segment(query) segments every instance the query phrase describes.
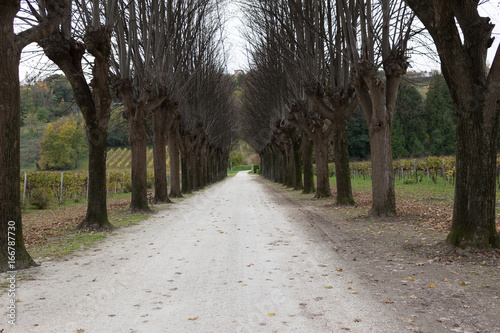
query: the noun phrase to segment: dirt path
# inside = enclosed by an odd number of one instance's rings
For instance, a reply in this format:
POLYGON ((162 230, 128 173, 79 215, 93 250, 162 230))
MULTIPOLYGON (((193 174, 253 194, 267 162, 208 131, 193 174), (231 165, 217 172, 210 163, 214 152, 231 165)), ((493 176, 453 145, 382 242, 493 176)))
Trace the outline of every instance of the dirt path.
MULTIPOLYGON (((117 235, 95 248, 61 262, 46 262, 32 270, 33 280, 18 282, 17 324, 14 328, 7 324, 6 315, 0 325, 7 332, 342 332, 406 332, 404 323, 397 319, 390 307, 382 308, 378 296, 355 275, 353 263, 343 260, 333 249, 334 245, 317 228, 313 228, 307 214, 293 207, 287 200, 274 198, 260 181, 246 173, 240 173, 235 177, 174 205, 139 225, 120 230, 117 235)), ((8 304, 7 293, 1 296, 1 304, 8 304)))

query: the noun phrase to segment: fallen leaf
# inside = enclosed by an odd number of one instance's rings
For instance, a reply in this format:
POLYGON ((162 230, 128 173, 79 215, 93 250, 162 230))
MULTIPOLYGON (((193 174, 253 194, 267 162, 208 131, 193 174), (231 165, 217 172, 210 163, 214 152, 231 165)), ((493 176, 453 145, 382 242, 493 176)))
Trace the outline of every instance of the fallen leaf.
POLYGON ((361 322, 361 319, 357 318, 356 318, 352 321, 357 322, 361 322))
POLYGON ((470 284, 470 282, 467 282, 464 281, 460 282, 461 287, 462 286, 465 286, 470 284))
POLYGON ((82 333, 86 331, 83 329, 77 329, 76 333, 82 333))
POLYGON ((342 272, 344 270, 341 268, 337 268, 338 273, 339 272, 342 272))
POLYGON ((382 302, 386 304, 391 304, 395 302, 387 299, 384 299, 382 302))
POLYGON ((332 286, 326 286, 325 289, 331 289, 334 287, 332 286))
POLYGON ((436 285, 432 284, 431 285, 430 283, 429 288, 436 288, 436 285))
POLYGON ((417 299, 419 298, 415 295, 408 296, 412 299, 417 299))
POLYGON ((196 320, 200 317, 198 316, 194 317, 188 318, 188 320, 193 320, 191 321, 196 320))
POLYGON ((354 291, 350 292, 350 294, 358 294, 358 292, 357 291, 354 291))
POLYGON ((268 313, 268 316, 272 317, 275 316, 275 313, 268 313))
POLYGON ((412 277, 409 277, 408 280, 412 281, 416 280, 412 277))

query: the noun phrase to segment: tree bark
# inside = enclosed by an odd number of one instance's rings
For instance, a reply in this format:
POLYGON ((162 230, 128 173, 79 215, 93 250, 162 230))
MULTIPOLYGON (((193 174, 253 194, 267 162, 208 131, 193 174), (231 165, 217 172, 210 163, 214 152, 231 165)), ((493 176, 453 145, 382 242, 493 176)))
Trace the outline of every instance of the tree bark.
POLYGON ((181 198, 182 196, 181 190, 180 167, 179 142, 178 125, 177 127, 178 120, 174 120, 174 124, 170 128, 168 139, 168 146, 170 162, 170 176, 171 180, 170 187, 170 198, 181 198))
POLYGON ((305 134, 303 134, 301 147, 303 159, 304 177, 304 186, 303 193, 305 194, 314 193, 315 191, 314 181, 313 164, 313 153, 314 145, 312 140, 308 138, 305 134))
POLYGON ((344 117, 338 117, 336 122, 333 122, 331 126, 334 126, 333 135, 333 143, 334 157, 335 173, 337 194, 336 201, 336 205, 353 205, 355 202, 353 198, 351 182, 348 149, 348 143, 347 132, 348 120, 344 117))
POLYGON ((129 209, 134 212, 149 212, 151 211, 148 205, 147 188, 147 146, 146 129, 144 119, 141 118, 129 117, 130 131, 130 135, 129 140, 131 148, 132 181, 132 192, 130 208, 129 209))
POLYGON ((299 190, 303 189, 302 172, 301 149, 301 142, 300 138, 295 138, 294 137, 293 142, 294 174, 295 179, 294 182, 294 190, 299 190))
POLYGON ((316 140, 314 146, 315 151, 316 165, 317 185, 315 198, 325 198, 331 196, 331 189, 329 181, 328 166, 328 140, 316 140))
POLYGON ((37 265, 26 250, 23 238, 19 179, 20 171, 20 99, 19 66, 22 49, 28 44, 47 37, 56 29, 62 17, 66 3, 62 0, 46 1, 47 15, 40 24, 16 35, 13 28, 14 24, 14 19, 20 8, 20 2, 15 0, 5 0, 0 3, 0 135, 0 254, 0 271, 13 271, 31 266, 37 265))
POLYGON ((370 142, 372 169, 372 208, 369 215, 380 216, 394 216, 396 213, 396 206, 393 169, 392 160, 391 129, 394 110, 398 87, 401 76, 404 72, 404 66, 398 66, 395 60, 395 67, 401 71, 394 70, 394 75, 387 69, 390 62, 388 58, 386 61, 386 84, 377 75, 375 67, 371 63, 366 60, 361 61, 358 65, 360 76, 356 77, 355 83, 356 93, 360 101, 368 126, 370 142))
POLYGON ((36 264, 26 250, 23 239, 21 214, 19 177, 20 173, 20 91, 19 76, 20 50, 17 45, 13 28, 13 20, 19 8, 14 1, 10 1, 11 4, 4 4, 0 5, 0 50, 0 177, 0 218, 0 271, 2 272, 25 268, 36 264))
POLYGON ((496 52, 492 65, 487 72, 486 59, 487 51, 493 41, 491 35, 494 26, 489 19, 479 15, 477 1, 469 0, 452 2, 448 1, 435 1, 405 0, 426 27, 433 38, 441 60, 442 71, 453 99, 456 128, 456 176, 454 205, 451 230, 447 238, 449 244, 461 247, 500 248, 500 237, 495 226, 496 185, 496 164, 498 131, 500 111, 500 47, 496 52))
POLYGON ((456 141, 456 175, 454 206, 451 230, 447 238, 447 242, 455 246, 485 248, 500 248, 500 238, 496 228, 495 212, 496 208, 496 172, 498 121, 494 124, 484 124, 482 117, 482 112, 484 105, 480 97, 469 96, 474 101, 463 109, 457 106, 460 117, 456 117, 456 141))
POLYGON ((86 218, 77 226, 77 229, 88 230, 109 229, 113 227, 109 221, 107 213, 106 178, 107 130, 110 117, 111 96, 109 86, 109 60, 111 52, 111 33, 106 27, 102 26, 97 28, 88 27, 84 35, 85 44, 80 43, 72 38, 65 38, 62 32, 56 31, 50 37, 38 42, 44 50, 45 55, 55 63, 64 73, 71 85, 76 103, 79 107, 85 121, 89 148, 89 189, 86 218), (82 66, 82 59, 86 48, 94 57, 94 65, 92 71, 92 80, 90 86, 87 82, 82 66))
POLYGON ((168 190, 166 166, 166 148, 169 129, 170 129, 174 120, 174 113, 178 106, 179 103, 167 101, 161 105, 159 109, 153 112, 153 148, 154 162, 155 184, 155 194, 154 203, 172 203, 168 196, 168 190))

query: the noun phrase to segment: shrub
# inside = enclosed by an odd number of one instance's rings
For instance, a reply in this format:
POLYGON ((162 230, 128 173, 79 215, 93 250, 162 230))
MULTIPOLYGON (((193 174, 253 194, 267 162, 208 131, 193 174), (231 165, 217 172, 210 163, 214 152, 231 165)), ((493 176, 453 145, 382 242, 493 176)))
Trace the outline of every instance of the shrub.
POLYGON ((44 209, 48 207, 50 203, 50 200, 48 195, 41 189, 35 189, 31 192, 30 201, 31 205, 38 209, 44 209))
POLYGON ((124 186, 123 191, 124 193, 128 193, 132 191, 132 185, 130 181, 129 181, 125 183, 124 186))

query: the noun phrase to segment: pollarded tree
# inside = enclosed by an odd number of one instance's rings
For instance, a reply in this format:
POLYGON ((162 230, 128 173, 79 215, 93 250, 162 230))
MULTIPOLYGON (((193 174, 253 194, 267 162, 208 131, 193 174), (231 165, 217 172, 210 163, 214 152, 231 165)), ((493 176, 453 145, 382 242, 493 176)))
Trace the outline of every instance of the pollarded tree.
POLYGON ((454 246, 487 248, 492 247, 500 248, 500 237, 495 226, 496 202, 496 164, 498 131, 500 111, 500 49, 496 49, 496 54, 489 72, 486 63, 487 51, 493 43, 492 32, 494 26, 488 17, 481 17, 478 11, 479 0, 452 1, 448 0, 405 0, 428 30, 434 41, 440 58, 442 71, 451 93, 456 124, 456 177, 454 207, 451 230, 446 241, 454 246))
POLYGON ((0 3, 0 138, 0 220, 0 271, 14 270, 36 265, 26 250, 23 239, 19 180, 20 168, 20 98, 19 67, 22 49, 30 44, 46 37, 55 29, 61 20, 66 3, 64 0, 48 0, 38 3, 38 25, 29 28, 16 33, 14 31, 14 23, 16 16, 20 11, 21 5, 21 0, 5 0, 0 3))
POLYGON ((108 123, 110 119, 112 97, 111 99, 109 73, 111 49, 111 40, 112 26, 117 8, 116 0, 70 0, 68 4, 68 8, 60 25, 49 37, 39 42, 46 56, 57 65, 66 76, 71 85, 75 101, 79 108, 85 121, 85 128, 89 146, 89 191, 86 218, 79 224, 78 229, 92 230, 113 228, 107 216, 106 164, 108 123), (84 58, 87 51, 92 57, 92 74, 86 73, 84 69, 86 65, 84 58))
POLYGON ((347 1, 337 1, 337 14, 342 25, 343 37, 346 41, 346 53, 353 69, 351 80, 363 110, 368 126, 370 140, 372 167, 372 208, 369 214, 378 216, 396 214, 396 205, 394 183, 394 174, 392 170, 391 130, 398 89, 402 77, 408 67, 407 46, 408 41, 411 36, 411 24, 413 20, 413 16, 402 1, 383 0, 374 2, 370 0, 349 0, 347 1), (379 71, 383 71, 385 78, 381 77, 379 71))
MULTIPOLYGON (((155 202, 171 202, 167 192, 166 159, 165 147, 167 143, 170 130, 176 117, 176 112, 180 102, 185 103, 186 88, 191 78, 191 74, 187 65, 192 59, 196 59, 203 50, 198 42, 199 36, 206 33, 204 23, 210 20, 205 19, 212 9, 211 0, 204 0, 172 1, 158 0, 156 7, 160 10, 153 12, 159 22, 163 22, 155 32, 156 41, 151 47, 151 52, 155 53, 155 59, 162 59, 161 72, 157 79, 166 92, 167 99, 152 114, 152 122, 155 181, 155 202)), ((173 158, 171 164, 177 163, 175 149, 178 144, 174 133, 169 149, 173 158)), ((178 168, 174 167, 170 169, 174 184, 171 188, 172 193, 177 196, 176 191, 178 174, 174 174, 178 168)))
POLYGON ((166 98, 166 92, 158 79, 161 75, 163 50, 156 44, 165 42, 161 33, 155 33, 164 29, 165 22, 159 19, 157 1, 155 0, 132 2, 121 0, 119 4, 119 14, 115 18, 116 48, 112 59, 113 69, 113 89, 125 108, 123 115, 129 122, 130 130, 129 142, 131 147, 132 161, 132 196, 130 210, 135 211, 150 211, 147 198, 147 161, 146 157, 147 147, 146 117, 157 109, 166 98))

